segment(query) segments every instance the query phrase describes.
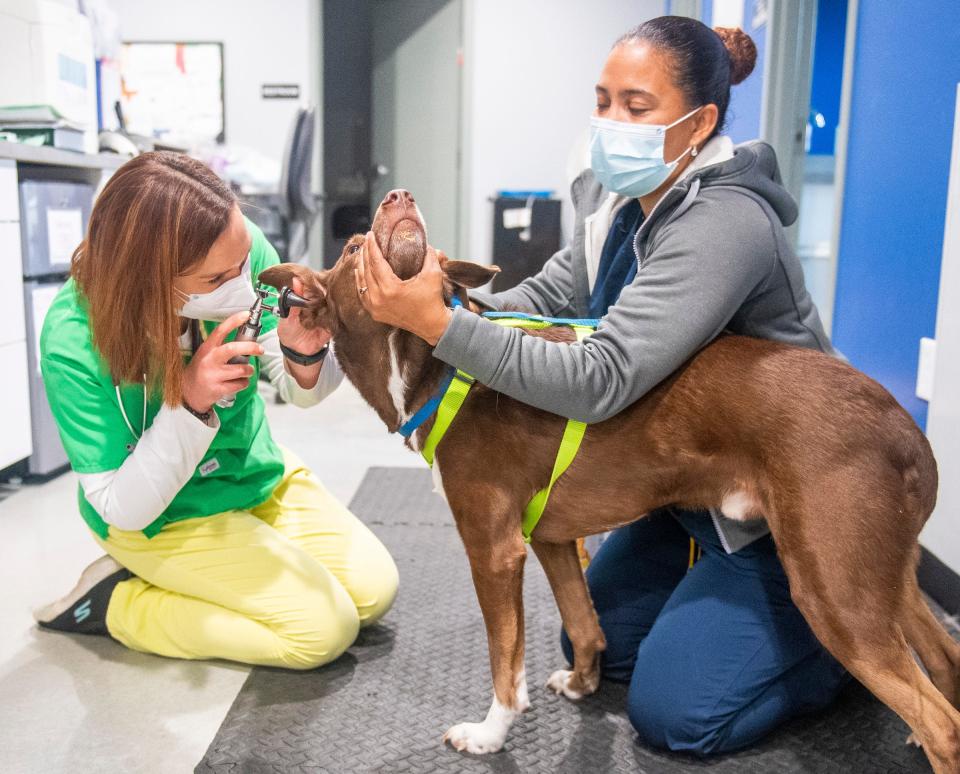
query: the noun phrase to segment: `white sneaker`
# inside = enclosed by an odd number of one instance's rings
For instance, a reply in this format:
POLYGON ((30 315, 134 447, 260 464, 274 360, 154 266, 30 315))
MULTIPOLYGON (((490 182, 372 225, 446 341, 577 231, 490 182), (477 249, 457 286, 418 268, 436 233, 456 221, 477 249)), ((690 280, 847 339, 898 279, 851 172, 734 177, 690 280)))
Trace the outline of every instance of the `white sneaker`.
POLYGON ((69 632, 95 634, 107 634, 106 621, 106 612, 112 592, 117 584, 131 577, 131 573, 107 554, 92 563, 83 571, 77 584, 65 597, 34 610, 33 617, 41 627, 69 632))

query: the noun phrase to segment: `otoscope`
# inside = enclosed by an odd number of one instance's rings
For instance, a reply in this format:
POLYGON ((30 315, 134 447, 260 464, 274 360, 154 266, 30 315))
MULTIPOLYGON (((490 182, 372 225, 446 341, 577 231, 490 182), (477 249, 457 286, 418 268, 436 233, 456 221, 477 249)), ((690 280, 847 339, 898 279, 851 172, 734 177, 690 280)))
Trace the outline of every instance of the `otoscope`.
MULTIPOLYGON (((250 309, 249 318, 238 330, 234 341, 239 342, 256 341, 260 334, 262 326, 261 318, 264 310, 272 311, 278 317, 285 318, 289 316, 292 307, 305 307, 309 304, 308 300, 294 292, 291 288, 285 286, 277 290, 259 285, 256 290, 257 298, 250 309), (271 296, 275 297, 271 303, 266 300, 271 296)), ((223 396, 215 405, 223 408, 228 408, 233 406, 235 402, 235 395, 223 396)), ((247 356, 237 355, 230 359, 227 363, 241 365, 248 364, 249 360, 247 356)))

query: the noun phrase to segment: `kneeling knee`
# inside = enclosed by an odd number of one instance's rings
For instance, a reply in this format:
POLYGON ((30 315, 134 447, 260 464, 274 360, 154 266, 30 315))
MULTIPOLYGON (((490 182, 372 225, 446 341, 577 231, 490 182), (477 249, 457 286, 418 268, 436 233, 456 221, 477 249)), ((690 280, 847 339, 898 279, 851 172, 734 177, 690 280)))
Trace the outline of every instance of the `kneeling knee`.
POLYGON ((351 585, 350 592, 356 606, 361 628, 379 621, 391 608, 397 595, 399 580, 398 572, 394 560, 384 551, 385 559, 379 563, 376 572, 371 572, 361 581, 351 585))
POLYGON ((628 715, 632 725, 642 740, 653 747, 705 756, 725 751, 722 730, 722 722, 696 716, 689 707, 684 705, 676 692, 656 688, 641 690, 632 685, 628 698, 628 715))
POLYGON ((299 670, 307 670, 316 668, 332 662, 344 653, 356 639, 361 623, 355 609, 344 609, 320 619, 307 617, 304 622, 303 629, 294 634, 288 633, 281 636, 281 660, 286 667, 299 670))

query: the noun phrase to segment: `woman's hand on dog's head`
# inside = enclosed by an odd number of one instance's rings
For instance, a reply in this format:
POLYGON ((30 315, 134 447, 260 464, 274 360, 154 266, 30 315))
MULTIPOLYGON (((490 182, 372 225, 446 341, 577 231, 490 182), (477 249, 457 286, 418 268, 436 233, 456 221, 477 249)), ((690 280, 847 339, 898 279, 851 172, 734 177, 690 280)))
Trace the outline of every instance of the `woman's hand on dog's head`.
POLYGON ((427 246, 422 269, 418 274, 406 281, 397 277, 385 259, 372 232, 367 233, 355 273, 358 293, 364 306, 375 320, 410 331, 435 346, 449 323, 452 312, 443 301, 444 275, 439 254, 433 247, 427 246))

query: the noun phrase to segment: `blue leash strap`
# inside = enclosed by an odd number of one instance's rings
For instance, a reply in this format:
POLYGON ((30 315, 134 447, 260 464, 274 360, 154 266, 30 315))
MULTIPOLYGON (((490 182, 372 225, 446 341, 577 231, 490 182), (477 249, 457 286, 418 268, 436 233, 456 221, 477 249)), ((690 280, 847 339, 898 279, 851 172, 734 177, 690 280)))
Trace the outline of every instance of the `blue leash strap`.
MULTIPOLYGON (((447 390, 456 374, 456 369, 451 367, 433 396, 406 422, 396 431, 402 436, 408 438, 431 416, 436 412, 447 390)), ((451 299, 451 308, 462 306, 460 299, 455 296, 451 299)))
POLYGON ((451 367, 441 383, 438 389, 430 399, 406 422, 396 431, 405 438, 408 438, 431 416, 436 412, 440 404, 456 373, 456 369, 451 367))

